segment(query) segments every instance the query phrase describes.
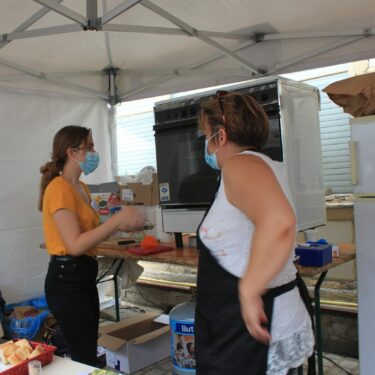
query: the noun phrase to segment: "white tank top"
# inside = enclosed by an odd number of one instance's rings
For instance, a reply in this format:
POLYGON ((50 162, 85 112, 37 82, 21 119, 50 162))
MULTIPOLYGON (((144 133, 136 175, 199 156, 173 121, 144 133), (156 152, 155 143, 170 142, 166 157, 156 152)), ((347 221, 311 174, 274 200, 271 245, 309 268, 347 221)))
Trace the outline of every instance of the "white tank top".
MULTIPOLYGON (((244 275, 250 257, 251 245, 254 229, 254 225, 242 211, 228 202, 225 192, 223 179, 221 183, 214 202, 202 223, 199 230, 200 239, 223 268, 232 274, 240 278, 244 275)), ((273 311, 274 311, 271 327, 271 334, 272 338, 270 351, 271 355, 280 344, 289 346, 290 339, 293 335, 303 333, 309 337, 308 350, 312 351, 313 341, 310 319, 299 293, 298 288, 294 289, 275 298, 273 311)), ((263 160, 269 165, 280 185, 284 194, 294 209, 291 193, 288 186, 282 163, 274 161, 262 154, 250 151, 244 151, 243 154, 255 155, 263 160)), ((268 286, 270 288, 285 284, 295 279, 296 275, 296 269, 293 263, 294 252, 291 248, 291 255, 284 267, 268 286)), ((303 363, 304 354, 300 355, 303 363)), ((280 374, 284 374, 283 370, 280 374)))
MULTIPOLYGON (((232 274, 238 277, 242 277, 247 267, 251 249, 251 245, 254 229, 254 225, 242 211, 228 202, 225 192, 223 179, 222 179, 214 202, 200 227, 199 234, 202 241, 222 267, 232 274)), ((266 162, 272 170, 290 204, 294 208, 291 193, 284 173, 282 164, 274 161, 262 154, 250 151, 245 151, 241 154, 249 154, 257 156, 266 162)), ((294 253, 291 248, 291 255, 288 261, 284 267, 268 286, 269 288, 281 285, 289 282, 295 279, 296 269, 293 263, 294 253)))

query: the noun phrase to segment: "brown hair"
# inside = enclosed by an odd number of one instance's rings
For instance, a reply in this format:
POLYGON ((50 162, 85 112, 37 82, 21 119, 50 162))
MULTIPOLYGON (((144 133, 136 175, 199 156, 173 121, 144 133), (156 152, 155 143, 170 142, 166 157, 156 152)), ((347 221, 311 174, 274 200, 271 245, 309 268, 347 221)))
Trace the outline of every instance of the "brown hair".
POLYGON ((269 127, 268 118, 264 110, 251 95, 234 92, 226 93, 219 95, 214 98, 207 101, 201 104, 200 127, 206 122, 211 129, 212 134, 216 133, 220 127, 224 127, 227 134, 228 140, 240 146, 246 146, 250 148, 254 148, 260 150, 264 145, 268 138, 269 127))
POLYGON ((53 146, 51 156, 51 160, 41 167, 40 171, 42 175, 40 187, 39 206, 39 210, 42 211, 43 207, 43 199, 45 190, 50 182, 56 177, 60 175, 67 160, 67 152, 68 148, 80 148, 81 144, 85 144, 90 133, 90 129, 80 126, 70 125, 59 130, 54 137, 53 142, 53 146))

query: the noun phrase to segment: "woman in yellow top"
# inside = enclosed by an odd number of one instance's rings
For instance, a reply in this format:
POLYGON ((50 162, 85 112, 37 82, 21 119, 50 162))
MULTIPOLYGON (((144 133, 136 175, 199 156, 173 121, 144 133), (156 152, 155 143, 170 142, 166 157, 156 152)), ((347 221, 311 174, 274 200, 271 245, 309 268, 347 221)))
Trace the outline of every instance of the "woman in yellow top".
POLYGON ((131 231, 143 226, 143 218, 135 207, 127 207, 99 226, 99 216, 92 207, 90 194, 86 185, 78 180, 82 172, 86 175, 94 171, 99 163, 99 156, 94 147, 91 130, 81 126, 66 126, 58 131, 53 140, 52 160, 40 168, 42 175, 39 208, 43 213, 43 222, 46 245, 51 258, 45 282, 45 292, 48 306, 61 327, 72 359, 90 365, 96 365, 96 357, 99 317, 99 302, 96 281, 98 266, 95 258, 97 245, 117 231, 131 231))

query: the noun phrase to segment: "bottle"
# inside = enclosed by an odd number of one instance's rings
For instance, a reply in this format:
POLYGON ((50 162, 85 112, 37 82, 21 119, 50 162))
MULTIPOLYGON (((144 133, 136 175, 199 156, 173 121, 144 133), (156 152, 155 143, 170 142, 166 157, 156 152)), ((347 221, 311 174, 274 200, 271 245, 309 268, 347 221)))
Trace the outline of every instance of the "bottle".
POLYGON ((193 375, 196 373, 195 368, 194 348, 195 350, 194 331, 195 302, 191 301, 189 302, 181 303, 173 308, 170 313, 171 347, 171 355, 173 363, 173 375, 193 375))

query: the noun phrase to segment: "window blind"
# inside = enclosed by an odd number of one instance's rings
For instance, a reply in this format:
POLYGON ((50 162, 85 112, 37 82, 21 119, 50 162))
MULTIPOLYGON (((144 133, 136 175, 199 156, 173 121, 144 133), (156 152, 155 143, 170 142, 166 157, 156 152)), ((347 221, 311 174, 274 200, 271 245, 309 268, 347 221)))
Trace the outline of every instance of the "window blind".
POLYGON ((147 99, 123 103, 118 106, 116 119, 117 127, 117 153, 118 175, 136 175, 140 170, 146 166, 152 166, 156 169, 156 156, 153 127, 154 125, 154 117, 153 108, 155 102, 168 98, 168 96, 164 96, 147 99))
POLYGON ((352 188, 350 170, 349 148, 348 143, 350 139, 350 129, 349 120, 350 116, 346 113, 344 113, 342 108, 333 103, 328 97, 326 93, 321 90, 333 82, 349 78, 348 72, 341 72, 343 73, 333 74, 328 76, 304 81, 307 83, 319 88, 321 96, 321 110, 319 114, 323 170, 324 184, 326 188, 331 188, 333 193, 352 193, 352 188))

